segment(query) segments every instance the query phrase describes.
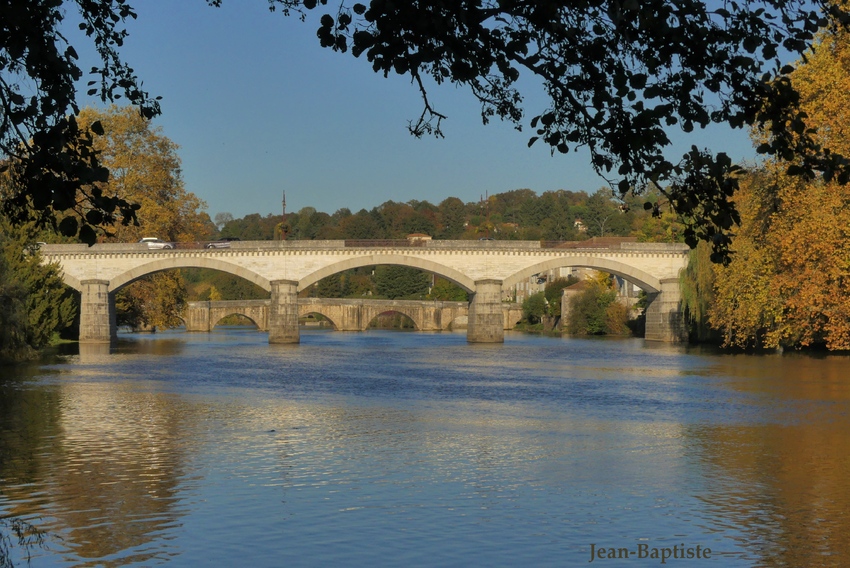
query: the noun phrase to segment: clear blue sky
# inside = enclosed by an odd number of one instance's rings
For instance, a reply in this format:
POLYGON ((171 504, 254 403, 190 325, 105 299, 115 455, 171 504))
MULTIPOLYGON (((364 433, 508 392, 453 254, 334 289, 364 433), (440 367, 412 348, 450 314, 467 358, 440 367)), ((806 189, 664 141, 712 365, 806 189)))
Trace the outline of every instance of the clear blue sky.
MULTIPOLYGON (((526 120, 522 133, 499 120, 483 126, 479 106, 469 92, 447 84, 430 92, 433 105, 449 118, 444 123, 445 139, 416 139, 407 133, 407 122, 417 118, 422 108, 417 89, 404 77, 373 74, 367 61, 319 47, 315 32, 321 10, 315 10, 305 22, 268 11, 266 0, 225 0, 223 8, 209 8, 203 0, 135 0, 138 19, 127 24, 130 36, 121 52, 151 94, 162 96, 163 115, 154 122, 179 146, 186 189, 207 202, 209 215, 227 211, 238 217, 251 213, 279 213, 282 191, 286 191, 288 212, 308 206, 330 213, 345 206, 353 211, 371 208, 386 201, 427 200, 435 204, 450 196, 474 202, 484 195, 528 187, 538 193, 560 189, 592 192, 605 184, 592 170, 587 152, 552 157, 543 144, 528 148, 529 118, 545 109, 546 101, 533 91, 526 99, 526 120)), ((669 156, 679 157, 691 143, 726 152, 734 159, 753 158, 754 152, 745 132, 717 127, 688 139, 678 131, 670 133, 680 145, 669 156)), ((89 56, 81 53, 83 69, 89 68, 89 56)), ((80 39, 71 40, 81 52, 80 39)))

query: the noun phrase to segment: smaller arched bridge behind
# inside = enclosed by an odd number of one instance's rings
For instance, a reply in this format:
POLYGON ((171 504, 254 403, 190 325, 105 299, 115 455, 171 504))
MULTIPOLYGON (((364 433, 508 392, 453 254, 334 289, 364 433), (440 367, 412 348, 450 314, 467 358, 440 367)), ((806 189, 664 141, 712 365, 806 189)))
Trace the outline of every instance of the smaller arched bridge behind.
MULTIPOLYGON (((468 319, 468 302, 398 300, 352 299, 298 298, 299 319, 311 314, 319 314, 328 319, 336 331, 365 331, 377 316, 391 312, 403 314, 411 319, 417 331, 441 331, 453 329, 466 328, 468 319)), ((270 300, 234 300, 230 301, 202 301, 188 302, 184 316, 187 332, 207 332, 212 330, 219 321, 230 315, 240 315, 249 319, 262 331, 268 331, 268 321, 270 300)), ((522 309, 518 304, 502 303, 504 330, 512 329, 522 317, 522 309)))

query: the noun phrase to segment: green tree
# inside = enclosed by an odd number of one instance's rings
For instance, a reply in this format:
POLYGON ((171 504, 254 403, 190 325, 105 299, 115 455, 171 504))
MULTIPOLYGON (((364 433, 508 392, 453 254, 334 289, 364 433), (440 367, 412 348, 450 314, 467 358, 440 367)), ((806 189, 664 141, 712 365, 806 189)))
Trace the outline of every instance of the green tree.
POLYGON ((522 303, 523 319, 530 324, 538 324, 547 313, 547 301, 543 292, 538 292, 528 296, 522 303))
POLYGON ((315 296, 321 298, 340 298, 342 295, 342 286, 341 275, 337 273, 319 280, 315 287, 315 296))
POLYGON ((427 297, 428 300, 449 301, 468 301, 468 292, 456 284, 444 278, 435 277, 435 283, 427 297))
POLYGON ((465 207, 462 201, 455 197, 449 197, 442 201, 438 207, 438 217, 441 228, 437 235, 440 239, 459 239, 464 231, 464 225, 466 221, 466 212, 465 207))
POLYGON ((342 275, 343 287, 342 293, 343 297, 356 297, 371 296, 376 293, 375 285, 372 276, 373 267, 363 267, 347 271, 342 275))
POLYGON ((0 216, 0 360, 21 360, 33 356, 37 350, 51 344, 55 334, 69 326, 76 316, 76 304, 71 290, 64 286, 56 265, 43 265, 37 249, 34 245, 35 229, 33 223, 15 226, 0 216))
POLYGON ((583 220, 587 228, 587 234, 592 237, 598 237, 611 236, 618 233, 614 228, 617 224, 621 214, 617 207, 612 201, 612 195, 610 189, 605 188, 601 188, 588 198, 585 206, 586 210, 583 220))
POLYGON ((373 216, 369 214, 366 210, 362 210, 355 214, 347 217, 340 221, 338 228, 339 234, 338 238, 347 239, 373 239, 384 238, 384 232, 373 216))
POLYGON ((593 281, 589 286, 570 299, 569 321, 566 326, 567 331, 571 334, 583 335, 620 334, 624 332, 626 314, 616 306, 616 291, 598 281, 593 281))
POLYGON ((548 315, 555 317, 559 317, 561 313, 562 292, 564 288, 571 286, 580 280, 572 275, 566 278, 557 278, 547 283, 544 289, 544 295, 548 303, 548 315))
POLYGON ((428 292, 430 281, 430 275, 417 269, 398 265, 382 265, 375 268, 374 280, 378 295, 391 299, 424 299, 428 292))

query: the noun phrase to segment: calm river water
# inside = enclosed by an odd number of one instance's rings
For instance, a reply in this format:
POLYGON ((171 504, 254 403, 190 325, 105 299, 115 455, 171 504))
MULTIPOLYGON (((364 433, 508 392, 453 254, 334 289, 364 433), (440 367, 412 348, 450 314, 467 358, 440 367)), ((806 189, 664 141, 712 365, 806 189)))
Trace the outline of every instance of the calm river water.
MULTIPOLYGON (((713 566, 850 566, 850 357, 724 355, 692 348, 646 344, 641 340, 586 340, 508 334, 504 345, 468 345, 464 333, 304 332, 300 346, 268 346, 265 333, 220 329, 210 334, 126 335, 112 353, 85 350, 33 366, 0 368, 0 516, 26 519, 46 532, 45 546, 31 548, 32 566, 201 566, 625 566, 666 565, 713 566)), ((14 564, 26 565, 20 548, 12 546, 14 564)))

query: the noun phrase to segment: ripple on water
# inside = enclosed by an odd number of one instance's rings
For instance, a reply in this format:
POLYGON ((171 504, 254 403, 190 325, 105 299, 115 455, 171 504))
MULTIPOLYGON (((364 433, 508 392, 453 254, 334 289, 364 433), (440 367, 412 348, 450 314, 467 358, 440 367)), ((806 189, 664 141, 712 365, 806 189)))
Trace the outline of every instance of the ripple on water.
POLYGON ((110 355, 71 357, 21 381, 0 384, 3 412, 0 416, 0 511, 33 520, 52 534, 48 550, 36 550, 35 565, 234 564, 249 560, 253 566, 305 565, 428 565, 557 566, 587 563, 590 543, 616 547, 692 545, 710 546, 726 565, 826 565, 848 553, 848 493, 843 473, 848 470, 848 387, 833 374, 847 359, 814 364, 807 359, 772 357, 749 359, 705 354, 677 347, 647 348, 642 341, 587 341, 509 335, 504 346, 467 345, 464 334, 304 333, 300 346, 270 346, 260 333, 224 333, 131 338, 110 355))

